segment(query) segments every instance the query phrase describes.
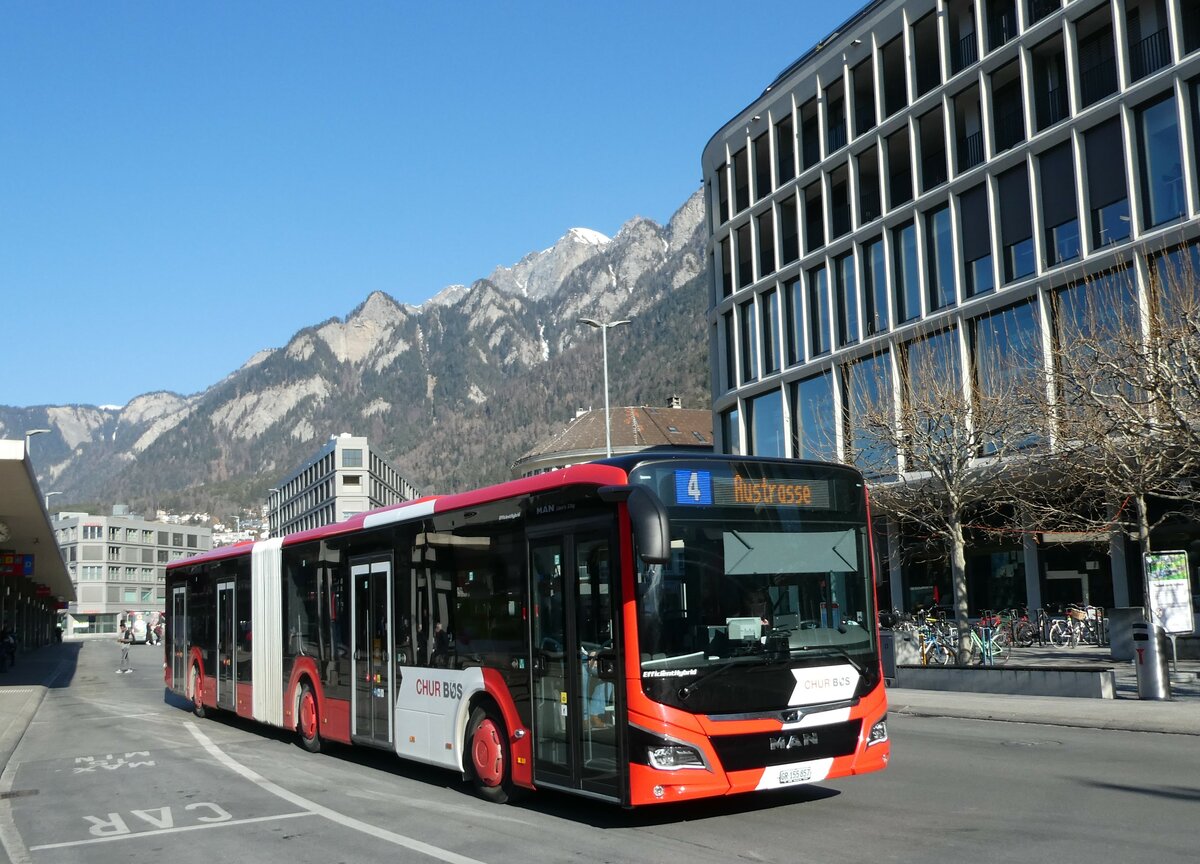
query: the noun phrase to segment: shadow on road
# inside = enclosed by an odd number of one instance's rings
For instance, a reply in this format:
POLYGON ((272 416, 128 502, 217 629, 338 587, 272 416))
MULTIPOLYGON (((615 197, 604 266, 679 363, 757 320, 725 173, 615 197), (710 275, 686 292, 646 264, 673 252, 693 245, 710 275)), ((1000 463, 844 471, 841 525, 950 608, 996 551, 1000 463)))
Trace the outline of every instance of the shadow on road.
MULTIPOLYGON (((805 785, 783 790, 774 790, 700 801, 675 803, 630 810, 554 791, 539 791, 511 806, 604 829, 626 829, 719 818, 745 813, 806 804, 832 798, 841 794, 839 790, 817 785, 805 785)), ((393 753, 362 746, 352 746, 326 741, 318 758, 331 758, 423 784, 456 791, 473 798, 472 787, 453 771, 402 759, 393 753)), ((296 733, 256 722, 229 712, 207 708, 206 720, 240 731, 283 743, 299 745, 296 733)), ((193 703, 164 687, 164 703, 181 711, 191 712, 193 703)))
POLYGON ((77 642, 54 643, 17 654, 16 663, 0 675, 0 687, 25 686, 44 686, 51 689, 59 689, 69 687, 75 675, 82 644, 77 642))
POLYGON ((1151 787, 1145 787, 1097 781, 1088 781, 1087 784, 1093 788, 1184 801, 1195 801, 1200 802, 1200 789, 1175 786, 1151 787))

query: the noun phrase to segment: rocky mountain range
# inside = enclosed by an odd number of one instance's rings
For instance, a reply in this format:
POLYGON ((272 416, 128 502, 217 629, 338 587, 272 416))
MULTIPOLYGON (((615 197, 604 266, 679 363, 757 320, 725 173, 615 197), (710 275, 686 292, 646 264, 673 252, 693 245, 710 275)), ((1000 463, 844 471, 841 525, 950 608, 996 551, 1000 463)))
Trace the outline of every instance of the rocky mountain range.
POLYGON ((447 493, 509 478, 509 464, 583 408, 603 404, 600 338, 576 318, 633 318, 632 325, 610 335, 609 358, 612 403, 664 405, 670 395, 680 395, 687 407, 709 407, 703 203, 699 190, 664 225, 634 217, 612 239, 589 229, 572 228, 555 245, 467 285, 446 288, 418 307, 399 303, 384 292, 374 292, 344 318, 333 318, 297 332, 285 346, 258 352, 232 374, 198 394, 147 393, 121 407, 77 405, 0 408, 0 437, 18 437, 29 427, 53 430, 38 439, 35 464, 43 490, 61 493, 54 507, 104 507, 120 501, 148 513, 157 508, 221 513, 262 502, 267 491, 311 456, 332 434, 361 433, 421 491, 447 493))

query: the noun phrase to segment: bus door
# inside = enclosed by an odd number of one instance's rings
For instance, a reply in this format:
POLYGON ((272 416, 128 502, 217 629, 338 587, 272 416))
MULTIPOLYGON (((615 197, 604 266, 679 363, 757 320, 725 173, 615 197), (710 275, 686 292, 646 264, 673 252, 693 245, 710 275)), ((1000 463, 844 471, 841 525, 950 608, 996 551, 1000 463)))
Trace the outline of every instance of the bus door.
POLYGON ((236 709, 235 672, 235 640, 236 636, 235 595, 235 582, 231 580, 216 583, 217 609, 217 623, 216 700, 218 707, 232 710, 236 709))
POLYGON ((354 685, 352 692, 353 735, 381 744, 391 744, 393 737, 393 721, 394 689, 392 677, 391 575, 392 565, 390 557, 352 558, 350 564, 353 587, 353 600, 351 606, 351 626, 354 637, 351 674, 354 685))
POLYGON ((608 523, 581 526, 567 533, 530 538, 533 613, 531 617, 532 637, 534 780, 539 785, 578 790, 620 801, 623 786, 622 749, 618 708, 621 677, 617 660, 618 580, 611 552, 613 545, 608 523))
POLYGON ((169 637, 171 645, 172 665, 172 686, 182 693, 187 685, 187 671, 188 631, 186 593, 186 583, 172 589, 172 613, 169 637))

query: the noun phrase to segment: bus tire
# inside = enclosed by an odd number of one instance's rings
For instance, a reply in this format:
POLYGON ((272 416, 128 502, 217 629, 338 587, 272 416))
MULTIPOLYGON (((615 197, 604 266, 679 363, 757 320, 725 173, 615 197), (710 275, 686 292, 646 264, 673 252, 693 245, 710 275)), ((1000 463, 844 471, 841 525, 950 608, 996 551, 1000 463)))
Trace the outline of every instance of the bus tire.
POLYGON ((495 803, 508 803, 517 797, 511 780, 511 751, 504 722, 497 712, 489 706, 481 704, 474 708, 467 726, 464 760, 467 772, 477 795, 485 800, 495 803))
POLYGON ((296 729, 300 745, 307 751, 313 753, 321 752, 322 742, 319 730, 319 715, 317 699, 313 689, 306 680, 301 684, 297 702, 296 716, 297 720, 296 729))
POLYGON ((193 713, 199 718, 204 718, 206 710, 202 700, 201 687, 201 677, 199 668, 195 663, 190 667, 189 680, 189 694, 191 697, 193 705, 193 713))

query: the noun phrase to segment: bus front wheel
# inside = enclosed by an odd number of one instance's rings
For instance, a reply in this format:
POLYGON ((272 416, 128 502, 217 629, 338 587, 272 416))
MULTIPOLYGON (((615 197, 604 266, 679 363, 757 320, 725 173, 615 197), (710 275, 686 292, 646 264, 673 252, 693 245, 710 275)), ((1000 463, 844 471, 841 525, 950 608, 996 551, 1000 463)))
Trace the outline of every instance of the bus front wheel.
POLYGON ((317 702, 315 694, 311 686, 306 682, 302 684, 297 702, 297 730, 301 746, 309 752, 316 753, 320 751, 322 744, 319 728, 319 715, 317 702))
POLYGON ((473 710, 467 727, 466 742, 466 762, 471 781, 477 794, 483 799, 496 803, 506 803, 516 798, 511 779, 511 754, 505 725, 499 714, 489 707, 480 705, 473 710))

